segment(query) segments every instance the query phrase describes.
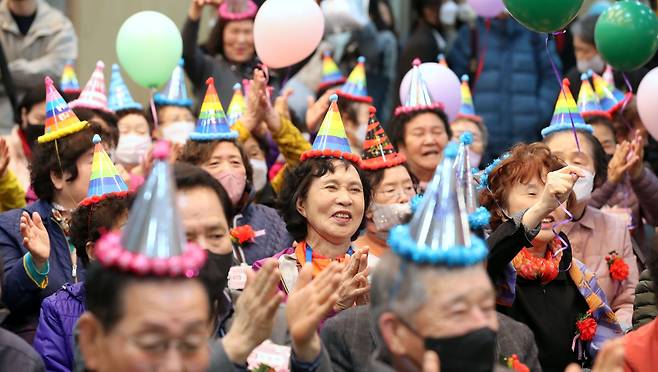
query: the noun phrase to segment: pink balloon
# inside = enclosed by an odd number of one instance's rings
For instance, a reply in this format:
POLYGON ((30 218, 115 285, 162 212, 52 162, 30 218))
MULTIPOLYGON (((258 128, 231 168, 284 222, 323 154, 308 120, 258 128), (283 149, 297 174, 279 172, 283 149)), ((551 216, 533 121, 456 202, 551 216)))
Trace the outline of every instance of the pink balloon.
POLYGON ((468 0, 468 3, 479 16, 486 18, 491 18, 495 17, 505 10, 505 6, 502 0, 468 0))
POLYGON ((308 57, 318 46, 323 36, 324 30, 324 19, 320 7, 312 0, 267 0, 260 8, 255 18, 254 25, 254 39, 256 52, 259 58, 268 66, 272 68, 280 68, 292 65, 308 57))
MULTIPOLYGON (((451 121, 455 119, 461 105, 461 84, 459 79, 452 70, 438 63, 431 62, 421 64, 420 69, 422 76, 431 97, 434 102, 440 102, 444 104, 446 113, 451 121)), ((409 86, 411 82, 411 69, 404 77, 401 83, 399 92, 401 101, 404 105, 409 94, 409 86)))
POLYGON ((637 107, 639 115, 644 125, 653 138, 658 140, 658 106, 656 103, 656 97, 658 97, 658 67, 653 69, 647 74, 645 75, 640 84, 637 91, 637 107))

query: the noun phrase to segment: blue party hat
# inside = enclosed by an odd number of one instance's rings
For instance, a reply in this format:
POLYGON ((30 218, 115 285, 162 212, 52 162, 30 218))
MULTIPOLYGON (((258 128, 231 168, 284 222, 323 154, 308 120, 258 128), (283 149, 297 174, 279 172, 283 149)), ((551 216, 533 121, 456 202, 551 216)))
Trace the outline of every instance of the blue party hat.
POLYGON ((188 96, 183 69, 184 63, 182 57, 172 72, 171 78, 162 91, 153 95, 154 103, 159 106, 179 106, 191 108, 192 106, 192 101, 188 96))
POLYGON ((144 107, 133 99, 120 73, 120 68, 118 64, 112 64, 112 72, 109 91, 108 104, 108 108, 114 112, 131 109, 142 110, 144 107))

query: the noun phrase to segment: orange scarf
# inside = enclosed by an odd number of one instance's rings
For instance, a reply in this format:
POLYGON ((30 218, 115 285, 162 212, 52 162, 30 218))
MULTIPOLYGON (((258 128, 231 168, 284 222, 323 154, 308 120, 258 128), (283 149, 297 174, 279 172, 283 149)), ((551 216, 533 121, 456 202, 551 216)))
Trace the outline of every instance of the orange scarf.
POLYGON ((558 276, 559 270, 559 266, 562 255, 561 250, 557 255, 553 255, 554 247, 560 247, 560 240, 554 240, 546 250, 544 257, 536 257, 525 247, 513 258, 512 263, 518 275, 528 280, 539 280, 544 285, 552 281, 558 276))
MULTIPOLYGON (((342 264, 346 262, 348 258, 346 254, 345 256, 333 259, 322 256, 312 251, 313 276, 316 276, 323 270, 332 262, 336 261, 342 264)), ((301 268, 306 264, 306 259, 307 245, 306 240, 302 242, 297 244, 295 248, 295 255, 299 264, 301 268)))

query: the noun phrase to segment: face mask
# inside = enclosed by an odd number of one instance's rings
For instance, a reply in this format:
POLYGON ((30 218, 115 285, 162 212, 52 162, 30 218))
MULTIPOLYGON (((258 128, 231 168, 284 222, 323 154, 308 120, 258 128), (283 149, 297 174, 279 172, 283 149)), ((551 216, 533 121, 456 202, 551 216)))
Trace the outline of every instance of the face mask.
POLYGON ((180 121, 176 121, 168 124, 162 128, 162 134, 164 139, 173 143, 184 144, 187 140, 189 138, 189 134, 193 131, 195 126, 194 122, 180 121))
POLYGON ((475 152, 469 147, 468 150, 469 156, 469 160, 471 168, 478 168, 480 164, 482 156, 482 155, 475 152))
POLYGON ((593 188, 594 178, 594 174, 582 168, 582 170, 585 176, 578 179, 574 185, 573 190, 577 202, 581 202, 589 199, 591 195, 593 188))
POLYGON ((599 73, 603 71, 605 67, 605 63, 600 55, 596 54, 595 56, 588 60, 577 60, 577 68, 579 72, 584 73, 591 69, 593 71, 599 73))
POLYGON ((232 204, 235 205, 239 202, 243 195, 245 189, 246 183, 246 178, 244 175, 240 175, 234 172, 227 171, 223 171, 216 175, 216 179, 221 183, 228 195, 231 200, 232 204))
POLYGON ((26 141, 31 150, 37 141, 38 137, 44 134, 44 125, 38 124, 34 124, 28 123, 27 125, 21 128, 26 140, 26 141))
POLYGON ((264 160, 256 159, 250 159, 250 163, 252 167, 253 171, 253 185, 256 191, 260 191, 265 187, 267 180, 267 174, 268 170, 266 162, 264 160))
POLYGON ((364 141, 366 136, 367 130, 367 125, 360 125, 357 129, 355 134, 358 142, 362 145, 364 141))
POLYGON ((457 337, 435 338, 425 338, 425 349, 435 351, 440 358, 440 372, 457 372, 461 371, 478 372, 491 372, 495 363, 496 345, 496 333, 489 328, 483 328, 457 337))
POLYGON ((372 218, 376 228, 380 232, 387 232, 393 227, 407 222, 407 220, 411 214, 411 208, 410 203, 382 204, 375 203, 373 202, 370 209, 373 216, 372 218))
POLYGON ((139 164, 146 155, 151 145, 151 136, 131 134, 126 134, 124 135, 120 135, 115 154, 115 161, 121 164, 130 165, 139 164))
MULTIPOLYGON (((199 278, 210 285, 212 289, 212 302, 214 303, 222 294, 227 285, 229 271, 233 263, 233 254, 231 253, 219 255, 209 251, 207 251, 207 259, 199 273, 199 278)), ((218 309, 219 314, 223 313, 226 309, 218 309)))
POLYGON ((444 3, 440 8, 439 12, 440 20, 443 25, 450 26, 455 25, 459 11, 459 6, 450 0, 444 3))

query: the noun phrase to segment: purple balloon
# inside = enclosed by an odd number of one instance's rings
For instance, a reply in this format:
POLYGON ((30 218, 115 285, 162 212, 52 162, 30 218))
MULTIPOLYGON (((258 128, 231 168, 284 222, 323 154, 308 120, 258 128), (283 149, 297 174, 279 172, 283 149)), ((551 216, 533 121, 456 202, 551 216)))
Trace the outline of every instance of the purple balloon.
MULTIPOLYGON (((458 113, 461 103, 461 84, 459 79, 452 70, 438 63, 430 62, 420 64, 420 71, 433 102, 441 102, 445 107, 445 111, 451 121, 453 121, 458 113)), ((400 98, 402 103, 406 102, 409 94, 409 88, 411 81, 411 69, 404 77, 401 83, 399 92, 400 98)))
POLYGON ((468 0, 468 3, 479 16, 486 18, 492 18, 497 16, 505 10, 505 6, 502 0, 468 0))

